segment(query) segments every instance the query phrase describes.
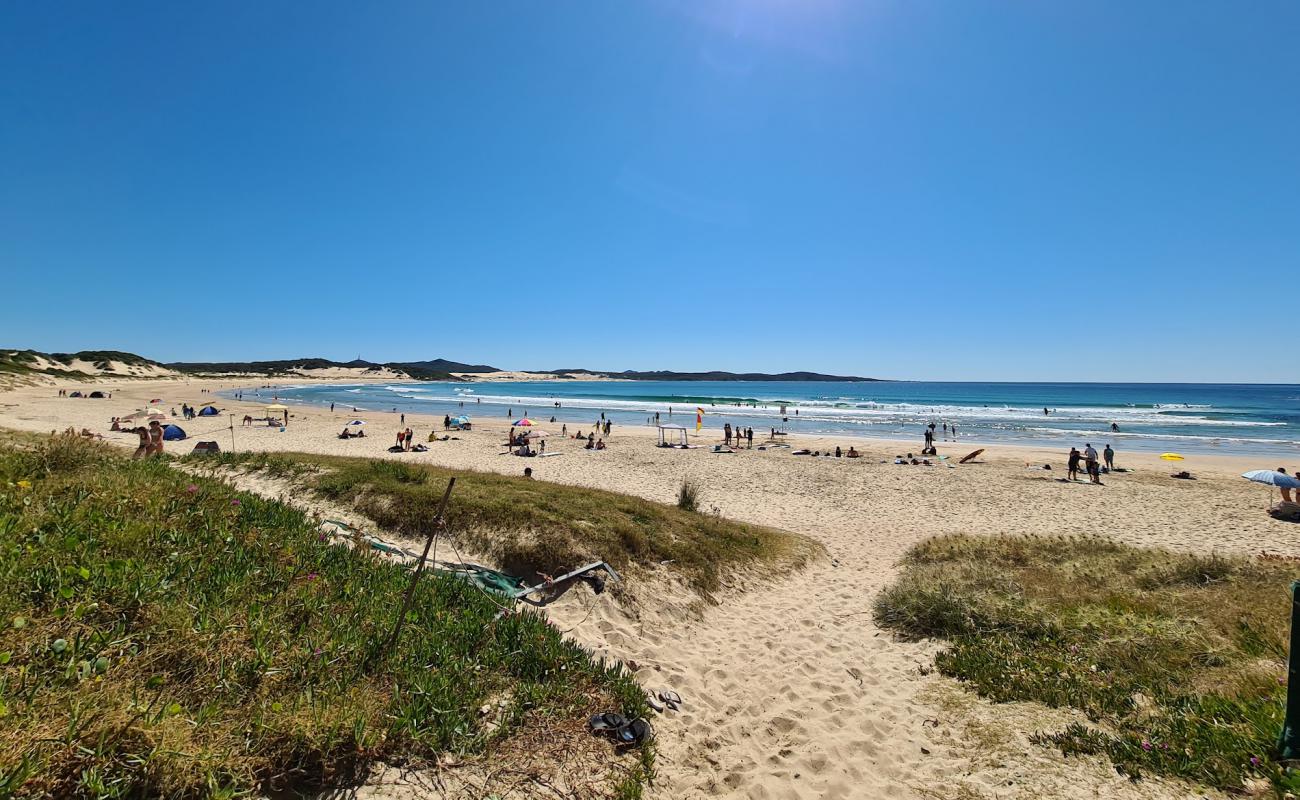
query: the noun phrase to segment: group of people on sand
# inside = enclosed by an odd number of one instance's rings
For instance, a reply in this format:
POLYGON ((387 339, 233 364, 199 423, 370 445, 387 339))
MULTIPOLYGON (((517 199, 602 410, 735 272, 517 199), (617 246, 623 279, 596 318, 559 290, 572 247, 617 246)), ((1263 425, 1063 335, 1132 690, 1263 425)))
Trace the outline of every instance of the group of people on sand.
POLYGON ((149 421, 148 426, 140 426, 130 431, 136 433, 139 437, 139 444, 133 455, 134 460, 150 456, 157 456, 163 454, 164 430, 157 420, 149 421))
POLYGON ((1102 485, 1101 474, 1114 471, 1114 457, 1115 453, 1110 443, 1106 444, 1101 457, 1105 462, 1100 461, 1098 451, 1088 442, 1083 451, 1073 446, 1068 457, 1067 470, 1067 480, 1078 481, 1081 463, 1090 483, 1102 485))
POLYGON ((737 427, 733 429, 730 423, 724 424, 724 443, 729 446, 733 445, 739 447, 746 443, 751 450, 753 446, 753 429, 737 427))

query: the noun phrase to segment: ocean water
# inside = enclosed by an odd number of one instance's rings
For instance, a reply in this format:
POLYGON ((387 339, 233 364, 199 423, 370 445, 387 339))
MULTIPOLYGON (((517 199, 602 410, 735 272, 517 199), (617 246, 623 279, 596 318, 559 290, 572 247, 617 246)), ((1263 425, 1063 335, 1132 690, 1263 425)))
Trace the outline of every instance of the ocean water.
POLYGON ((662 422, 674 422, 694 429, 696 407, 704 409, 706 427, 717 429, 727 422, 766 433, 771 427, 791 433, 848 435, 921 441, 927 423, 955 425, 959 441, 1067 446, 1088 442, 1135 450, 1300 456, 1300 385, 873 382, 869 383, 612 381, 608 382, 542 381, 538 382, 463 383, 433 382, 350 385, 294 385, 244 390, 246 399, 256 394, 269 400, 337 406, 382 423, 384 411, 505 419, 526 414, 538 422, 586 428, 603 413, 616 424, 647 424, 657 411, 662 422))

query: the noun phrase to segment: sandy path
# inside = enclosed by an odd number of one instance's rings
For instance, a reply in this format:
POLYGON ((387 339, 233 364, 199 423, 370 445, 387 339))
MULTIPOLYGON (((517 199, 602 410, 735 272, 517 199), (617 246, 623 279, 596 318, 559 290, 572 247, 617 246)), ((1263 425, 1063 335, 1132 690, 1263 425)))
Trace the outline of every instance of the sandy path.
MULTIPOLYGON (((454 441, 431 444, 431 452, 392 457, 513 474, 531 465, 538 479, 603 488, 672 503, 683 476, 692 476, 703 485, 703 505, 730 517, 804 533, 825 545, 828 557, 795 574, 765 582, 750 577, 699 613, 687 611, 690 599, 677 594, 627 610, 604 596, 574 595, 548 610, 557 625, 594 650, 626 661, 648 687, 670 686, 686 700, 681 712, 658 717, 661 775, 652 795, 663 798, 962 797, 1188 797, 1188 786, 1151 781, 1131 785, 1096 759, 1070 759, 1027 742, 1034 729, 1058 727, 1065 715, 1029 705, 991 706, 953 689, 954 683, 925 671, 935 645, 899 642, 873 625, 870 600, 894 576, 899 557, 914 543, 937 533, 1098 533, 1136 544, 1199 551, 1300 553, 1298 529, 1264 515, 1267 492, 1236 477, 1244 469, 1278 465, 1258 459, 1198 456, 1185 463, 1200 479, 1190 482, 1169 479, 1170 466, 1148 457, 1119 456, 1136 473, 1108 477, 1104 487, 1059 483, 1062 453, 1007 447, 991 447, 985 463, 951 469, 880 464, 905 446, 855 440, 868 457, 859 460, 798 458, 785 451, 749 451, 734 455, 660 450, 650 445, 648 430, 616 429, 608 452, 589 453, 570 440, 553 439, 548 449, 563 456, 526 460, 499 454, 506 421, 475 419, 479 429, 454 441), (1055 463, 1053 473, 1024 470, 1026 460, 1055 463)), ((211 400, 194 385, 154 383, 121 387, 111 404, 53 398, 49 388, 23 389, 0 395, 0 426, 39 431, 84 426, 103 432, 108 413, 122 413, 149 396, 162 396, 171 404, 211 400)), ((289 450, 383 457, 397 427, 396 415, 371 413, 364 440, 340 441, 334 437, 349 415, 297 408, 289 430, 235 427, 240 449, 289 450)), ((424 437, 435 421, 408 415, 407 423, 424 437)), ((221 424, 198 419, 187 426, 195 433, 221 424)), ((260 406, 222 402, 238 414, 260 406)), ((211 435, 226 446, 228 432, 211 435)))

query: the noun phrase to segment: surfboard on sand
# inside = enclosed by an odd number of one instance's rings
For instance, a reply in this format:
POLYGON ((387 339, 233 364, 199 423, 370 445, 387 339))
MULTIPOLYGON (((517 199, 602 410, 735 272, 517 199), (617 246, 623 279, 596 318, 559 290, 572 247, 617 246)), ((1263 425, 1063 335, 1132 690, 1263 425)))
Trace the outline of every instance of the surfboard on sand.
POLYGON ((979 449, 963 457, 958 463, 961 464, 965 464, 971 461, 976 458, 984 452, 984 449, 979 449))

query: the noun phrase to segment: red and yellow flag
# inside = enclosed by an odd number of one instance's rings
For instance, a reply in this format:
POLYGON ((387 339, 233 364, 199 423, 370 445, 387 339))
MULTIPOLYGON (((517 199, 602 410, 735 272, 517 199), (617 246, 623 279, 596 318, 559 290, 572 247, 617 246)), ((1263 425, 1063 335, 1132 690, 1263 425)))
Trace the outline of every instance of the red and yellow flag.
POLYGON ((697 412, 696 429, 698 433, 702 427, 704 411, 701 407, 697 407, 697 412))

